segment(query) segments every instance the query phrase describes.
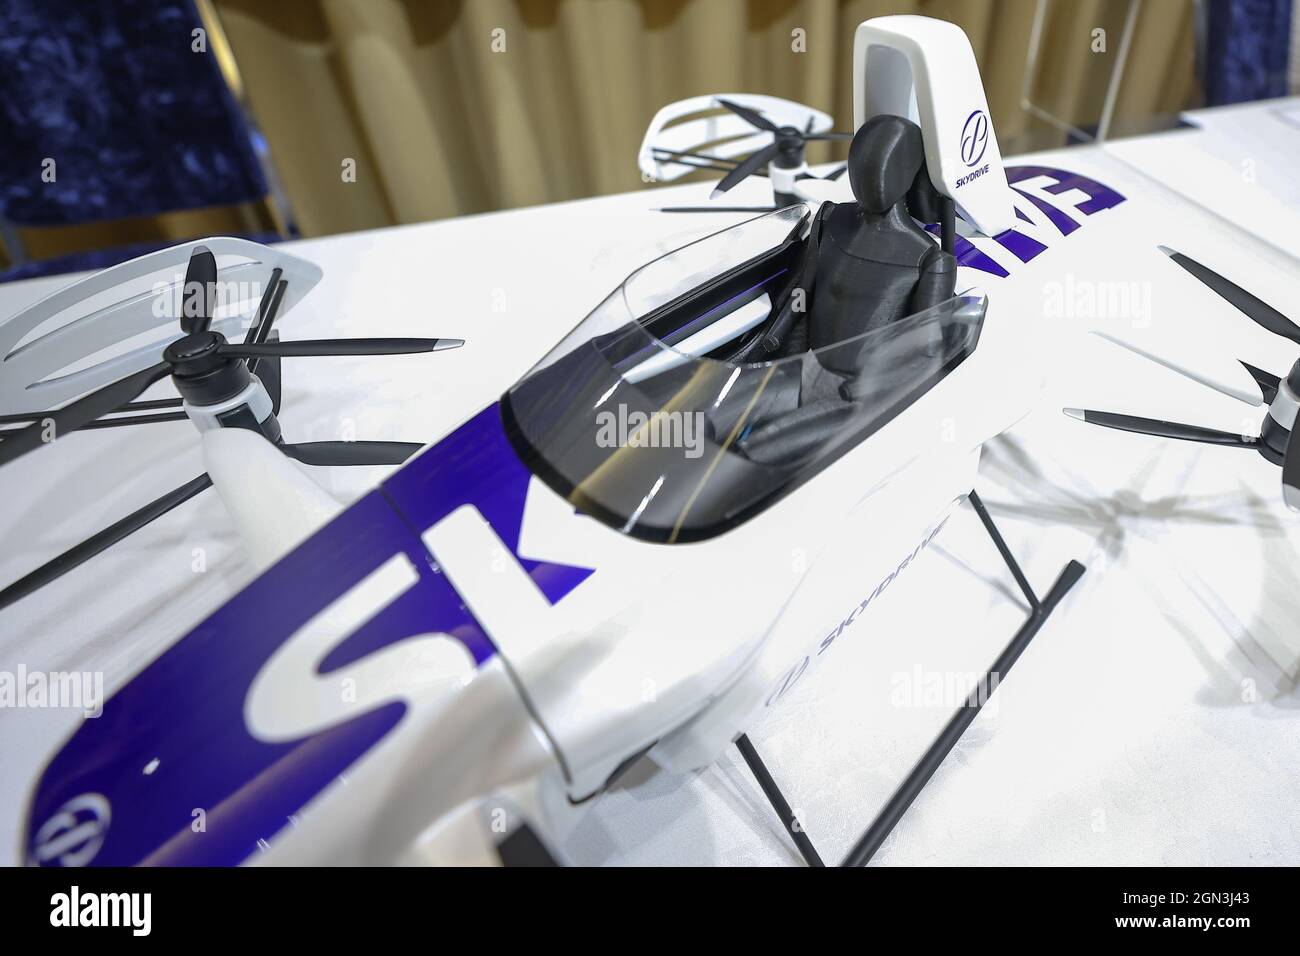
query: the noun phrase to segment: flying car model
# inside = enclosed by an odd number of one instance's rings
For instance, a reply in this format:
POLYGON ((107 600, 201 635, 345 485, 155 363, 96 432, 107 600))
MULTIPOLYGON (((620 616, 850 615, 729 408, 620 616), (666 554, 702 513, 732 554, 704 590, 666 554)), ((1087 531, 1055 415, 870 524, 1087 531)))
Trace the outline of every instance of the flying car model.
MULTIPOLYGON (((391 451, 403 464, 375 489, 344 508, 307 477, 248 402, 222 407, 227 420, 188 400, 184 411, 199 424, 208 474, 261 572, 253 582, 131 677, 54 754, 32 788, 22 858, 41 865, 304 863, 549 863, 586 806, 642 756, 672 771, 707 767, 735 743, 808 862, 822 860, 745 734, 837 644, 864 631, 874 603, 969 497, 1029 604, 1030 616, 989 670, 1002 677, 1084 570, 1072 561, 1042 598, 1033 591, 974 491, 981 446, 1029 412, 1041 392, 1051 340, 1041 321, 1044 284, 1131 258, 1161 260, 1151 228, 1194 230, 1205 214, 1143 192, 1143 179, 1112 158, 1063 151, 1004 168, 969 42, 956 26, 913 16, 864 22, 855 40, 855 138, 848 173, 817 209, 799 202, 686 245, 636 270, 499 398, 426 447, 391 451), (865 289, 846 273, 846 255, 883 268, 865 289)), ((97 418, 197 357, 231 377, 226 363, 347 345, 252 348, 270 335, 265 321, 243 346, 214 337, 203 306, 162 367, 148 366, 63 408, 65 426, 97 418)), ((864 863, 889 833, 981 706, 975 699, 956 713, 845 859, 864 863)), ((20 435, 0 440, 0 462, 40 445, 20 435)), ((390 351, 437 348, 435 340, 386 345, 390 351)))
MULTIPOLYGON (((911 561, 973 487, 980 446, 1029 410, 1042 370, 1021 359, 1036 335, 1012 310, 988 322, 988 298, 973 287, 957 294, 950 148, 884 103, 860 124, 848 173, 858 206, 790 206, 686 246, 636 271, 496 403, 411 458, 376 490, 342 510, 292 466, 242 361, 328 348, 289 342, 258 346, 270 323, 259 322, 246 345, 232 345, 207 327, 207 308, 181 318, 185 336, 167 346, 164 360, 51 413, 64 432, 124 405, 155 380, 171 374, 202 432, 208 474, 264 573, 121 688, 49 763, 32 797, 27 860, 55 864, 551 860, 550 846, 582 807, 642 754, 672 770, 707 766, 740 736, 746 759, 771 783, 743 731, 808 669, 911 561), (854 590, 829 603, 805 584, 849 561, 858 571, 854 590), (938 244, 908 215, 909 204, 944 209, 938 244), (209 375, 233 383, 208 397, 189 382, 209 375), (203 708, 183 706, 175 690, 205 686, 203 708), (802 292, 812 297, 807 312, 790 304, 802 292), (864 268, 877 284, 851 281, 864 268), (492 824, 504 808, 508 833, 492 824)), ((929 110, 987 113, 972 53, 960 29, 919 20, 881 26, 875 42, 901 46, 929 110), (932 56, 963 76, 941 89, 924 85, 932 56), (912 29, 929 38, 924 45, 900 43, 912 29)), ((853 855, 868 858, 978 708, 961 712, 853 855)), ((963 213, 973 221, 1010 223, 1012 207, 991 127, 981 127, 980 158, 1003 184, 963 194, 963 213)), ((1034 609, 997 667, 1004 672, 1083 569, 1072 563, 1041 603, 973 498, 1034 609)), ((39 446, 38 422, 0 442, 5 461, 39 446)), ((821 862, 776 790, 773 801, 809 862, 821 862)), ((195 249, 188 285, 214 281, 212 262, 195 249)), ((439 348, 437 340, 351 346, 391 351, 439 348)))

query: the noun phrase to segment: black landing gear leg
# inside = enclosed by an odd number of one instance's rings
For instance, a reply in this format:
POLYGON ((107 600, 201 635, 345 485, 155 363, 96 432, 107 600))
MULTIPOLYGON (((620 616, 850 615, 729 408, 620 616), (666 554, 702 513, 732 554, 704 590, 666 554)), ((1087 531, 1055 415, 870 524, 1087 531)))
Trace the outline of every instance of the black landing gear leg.
MULTIPOLYGON (((1067 564, 1045 597, 1040 600, 1032 589, 977 493, 972 490, 969 500, 1029 604, 1029 617, 1002 651, 980 683, 907 775, 843 861, 842 866, 865 866, 928 782, 967 728, 1058 604, 1084 573, 1085 567, 1075 560, 1067 564)), ((809 866, 824 866, 823 862, 747 736, 741 734, 735 744, 809 866)))

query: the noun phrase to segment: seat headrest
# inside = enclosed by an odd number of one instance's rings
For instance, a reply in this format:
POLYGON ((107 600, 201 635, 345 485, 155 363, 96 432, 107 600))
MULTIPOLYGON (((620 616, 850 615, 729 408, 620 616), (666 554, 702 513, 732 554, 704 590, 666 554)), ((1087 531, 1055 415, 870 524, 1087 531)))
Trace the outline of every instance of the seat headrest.
POLYGON ((906 201, 910 215, 921 223, 930 224, 939 222, 942 215, 942 197, 934 186, 930 177, 928 167, 923 163, 921 168, 917 173, 913 183, 907 194, 906 201))
POLYGON ((924 166, 924 145, 920 128, 908 119, 896 115, 882 114, 870 118, 858 129, 851 143, 847 165, 850 187, 860 206, 869 213, 884 213, 905 198, 916 183, 918 171, 924 166))

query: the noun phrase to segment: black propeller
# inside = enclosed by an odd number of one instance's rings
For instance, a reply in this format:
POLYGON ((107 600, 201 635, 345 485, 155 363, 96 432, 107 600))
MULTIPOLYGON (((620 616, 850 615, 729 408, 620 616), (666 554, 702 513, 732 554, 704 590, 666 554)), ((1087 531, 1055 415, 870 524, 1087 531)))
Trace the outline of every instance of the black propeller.
MULTIPOLYGON (((652 151, 656 160, 662 163, 669 162, 693 168, 729 172, 739 164, 729 159, 696 152, 672 150, 660 147, 654 147, 652 151)), ((757 175, 766 175, 764 172, 757 175)))
POLYGON ((767 165, 781 150, 781 146, 778 142, 774 142, 752 154, 724 176, 712 192, 710 198, 716 198, 729 190, 739 183, 767 165))
MULTIPOLYGON (((187 269, 183 313, 179 320, 187 335, 164 350, 164 362, 113 383, 57 410, 0 417, 0 423, 33 423, 0 435, 0 464, 4 464, 68 431, 187 419, 185 412, 101 418, 111 412, 129 413, 180 407, 182 398, 134 401, 152 384, 189 363, 205 369, 222 359, 244 359, 249 372, 257 375, 271 398, 273 414, 279 411, 281 399, 280 356, 403 354, 453 348, 464 344, 460 339, 395 339, 312 340, 281 344, 272 328, 287 286, 280 269, 273 270, 252 325, 241 344, 229 344, 219 334, 208 331, 215 299, 216 265, 211 252, 196 246, 187 269)), ((49 561, 0 592, 0 610, 52 582, 211 486, 209 475, 204 474, 167 493, 49 561)), ((308 465, 389 465, 401 463, 422 446, 416 443, 355 441, 278 444, 284 454, 308 465)))
MULTIPOLYGON (((783 132, 783 128, 777 126, 759 112, 732 101, 721 98, 716 98, 717 103, 762 131, 777 133, 783 132)), ((811 116, 802 131, 796 130, 804 141, 821 140, 851 140, 854 134, 846 132, 811 133, 813 119, 811 116)))
MULTIPOLYGON (((1300 361, 1295 364, 1284 386, 1280 377, 1242 361, 1243 366, 1259 386, 1263 399, 1271 407, 1261 438, 1252 441, 1252 447, 1258 447, 1269 461, 1282 464, 1283 498, 1289 508, 1300 512, 1300 442, 1292 440, 1296 422, 1294 393, 1300 382, 1300 361), (1279 398, 1285 387, 1286 401, 1279 398)), ((1159 246, 1161 250, 1182 268, 1263 329, 1300 345, 1300 325, 1255 295, 1196 260, 1165 246, 1159 246)))
POLYGON ((790 168, 801 167, 804 145, 811 141, 851 140, 854 134, 845 132, 809 133, 807 125, 803 131, 793 126, 779 127, 759 112, 729 100, 718 97, 716 102, 760 131, 773 133, 774 142, 752 154, 724 176, 710 196, 715 198, 728 191, 743 180, 765 168, 770 162, 783 154, 790 160, 781 164, 790 168))
MULTIPOLYGON (((188 415, 181 411, 145 415, 133 414, 137 412, 181 408, 184 402, 180 397, 144 401, 132 401, 114 410, 114 413, 132 413, 110 418, 103 417, 81 426, 78 430, 84 430, 188 420, 188 415)), ((268 340, 275 341, 278 335, 271 327, 278 312, 288 282, 281 279, 282 270, 277 268, 272 271, 270 283, 260 302, 254 323, 245 337, 245 344, 259 344, 268 340)), ((268 358, 254 358, 247 361, 248 370, 259 377, 271 398, 273 413, 279 413, 281 397, 281 378, 279 356, 268 358)), ((56 412, 43 411, 0 416, 0 425, 27 423, 51 418, 56 412)), ((11 429, 0 431, 0 439, 4 436, 11 429)))
POLYGON ((419 443, 387 441, 321 441, 280 446, 286 455, 305 464, 321 466, 399 465, 422 447, 419 443))
POLYGON ((1064 412, 1070 416, 1088 423, 1140 434, 1232 447, 1249 448, 1259 451, 1265 459, 1282 466, 1283 499, 1288 508, 1300 512, 1300 442, 1293 438, 1294 420, 1290 429, 1279 428, 1275 420, 1266 417, 1265 434, 1273 437, 1267 438, 1236 434, 1185 424, 1089 410, 1066 408, 1064 412), (1285 446, 1279 457, 1279 447, 1283 442, 1285 446))
POLYGON ((1242 361, 1240 362, 1260 387, 1264 403, 1271 404, 1276 397, 1281 381, 1280 377, 1242 361))
POLYGON ((180 321, 183 332, 190 333, 205 331, 209 328, 216 302, 217 264, 214 256, 205 246, 196 246, 191 255, 182 289, 182 305, 180 321))
POLYGON ((1201 263, 1168 247, 1160 246, 1161 250, 1175 262, 1225 300, 1266 330, 1300 344, 1300 326, 1284 315, 1257 297, 1201 263))
MULTIPOLYGON (((853 133, 840 132, 810 133, 815 117, 810 115, 802 131, 795 127, 779 127, 761 113, 730 100, 719 98, 714 102, 738 116, 761 132, 773 133, 775 141, 741 161, 697 152, 671 150, 663 147, 654 147, 655 159, 661 162, 670 162, 694 168, 721 171, 726 174, 711 194, 710 199, 716 198, 750 176, 770 177, 766 166, 775 159, 780 159, 778 166, 793 169, 802 167, 804 145, 809 141, 852 139, 853 133)), ((686 206, 662 207, 652 211, 671 213, 708 213, 737 212, 758 214, 775 211, 785 205, 790 199, 778 195, 776 204, 762 207, 686 206)), ((847 166, 841 166, 824 178, 834 181, 845 172, 847 166)), ((806 171, 798 174, 796 178, 816 178, 806 171)))
POLYGON ((1088 423, 1145 435, 1235 447, 1256 448, 1260 445, 1259 437, 1245 436, 1186 424, 1119 414, 1080 409, 1066 408, 1064 412, 1069 416, 1088 423))
MULTIPOLYGON (((1142 434, 1233 447, 1253 448, 1271 463, 1282 466, 1283 500, 1291 510, 1300 511, 1300 441, 1293 440, 1298 417, 1296 395, 1300 390, 1300 360, 1295 363, 1285 381, 1274 374, 1241 360, 1242 365, 1256 383, 1269 410, 1258 436, 1241 435, 1185 424, 1089 410, 1064 408, 1066 414, 1089 423, 1142 434)), ((1300 345, 1300 326, 1265 302, 1195 259, 1162 245, 1159 249, 1182 268, 1264 329, 1300 345)))
POLYGON ((761 130, 777 133, 778 127, 759 112, 732 101, 717 97, 716 102, 721 106, 743 119, 752 126, 761 130))
POLYGON ((460 339, 438 338, 354 338, 350 339, 304 340, 256 344, 218 343, 215 352, 221 356, 243 358, 358 356, 424 353, 460 347, 465 343, 460 339))
POLYGON ((343 356, 420 353, 458 347, 464 343, 458 339, 419 339, 415 338, 311 340, 254 344, 230 344, 218 332, 196 332, 172 343, 164 352, 163 362, 113 383, 46 415, 27 427, 5 434, 0 442, 0 465, 5 464, 72 431, 80 429, 134 400, 154 383, 169 375, 185 371, 188 363, 204 363, 212 357, 262 359, 286 356, 343 356))

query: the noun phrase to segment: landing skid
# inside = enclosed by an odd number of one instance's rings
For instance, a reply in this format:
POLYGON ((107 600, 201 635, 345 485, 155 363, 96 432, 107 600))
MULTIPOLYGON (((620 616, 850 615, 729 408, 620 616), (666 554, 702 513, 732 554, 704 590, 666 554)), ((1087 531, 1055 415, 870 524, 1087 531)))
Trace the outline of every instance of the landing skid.
MULTIPOLYGON (((900 820, 970 724, 1058 604, 1084 573, 1085 567, 1073 559, 1066 565, 1045 597, 1040 600, 1032 589, 977 493, 972 490, 968 498, 1030 606, 1029 617, 1006 646, 980 682, 901 783, 842 862, 842 866, 865 866, 900 820)), ((742 733, 734 742, 766 797, 809 866, 822 868, 825 864, 748 737, 742 733)))

